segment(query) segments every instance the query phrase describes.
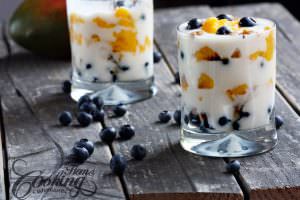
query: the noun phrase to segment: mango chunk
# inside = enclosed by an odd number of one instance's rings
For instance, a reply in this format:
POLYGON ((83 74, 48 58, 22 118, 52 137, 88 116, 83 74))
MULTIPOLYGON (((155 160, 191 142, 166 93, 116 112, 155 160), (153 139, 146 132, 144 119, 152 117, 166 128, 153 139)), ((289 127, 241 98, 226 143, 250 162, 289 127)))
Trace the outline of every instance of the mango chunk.
POLYGON ((231 58, 240 58, 241 57, 241 53, 239 49, 237 49, 232 53, 231 58))
POLYGON ((245 95, 247 93, 248 89, 248 85, 246 84, 242 84, 234 88, 230 89, 227 90, 226 93, 228 97, 229 97, 231 101, 234 101, 235 100, 237 96, 241 95, 245 95))
POLYGON ((198 88, 201 89, 210 89, 214 88, 214 81, 210 76, 205 73, 201 73, 201 75, 198 80, 198 88))
POLYGON ((256 60, 258 57, 262 57, 266 59, 267 61, 271 61, 274 55, 275 47, 275 43, 274 34, 272 30, 266 38, 266 50, 264 51, 259 50, 251 54, 250 54, 249 58, 252 60, 256 60))
POLYGON ((70 20, 69 20, 71 25, 74 24, 82 24, 86 21, 84 19, 74 13, 70 14, 70 20))
POLYGON ((118 24, 122 26, 131 28, 135 28, 135 22, 128 9, 123 7, 119 7, 121 8, 116 9, 115 15, 118 19, 119 18, 118 24))
POLYGON ((206 46, 200 49, 195 53, 195 58, 196 56, 197 61, 201 61, 205 60, 208 61, 219 60, 221 59, 218 53, 216 52, 212 49, 206 46))
POLYGON ((147 35, 145 38, 144 44, 140 45, 139 49, 140 47, 140 52, 142 52, 143 53, 147 48, 151 46, 151 41, 149 37, 147 35))
POLYGON ((94 35, 91 35, 91 40, 94 42, 100 42, 101 40, 100 36, 96 34, 92 34, 94 35))
POLYGON ((113 28, 117 25, 110 23, 106 22, 105 20, 99 17, 97 17, 93 19, 93 23, 95 23, 98 27, 103 28, 113 28))
POLYGON ((236 31, 239 27, 238 26, 238 21, 236 20, 230 21, 226 19, 222 19, 220 20, 215 17, 211 17, 207 19, 206 19, 202 26, 202 30, 203 30, 208 33, 212 33, 215 34, 220 27, 225 26, 234 31, 235 29, 236 31))
POLYGON ((137 49, 138 45, 137 34, 137 32, 128 30, 122 30, 119 32, 114 32, 113 35, 115 37, 115 41, 111 42, 111 44, 113 52, 119 53, 120 52, 131 52, 135 53, 137 49))
POLYGON ((183 91, 187 91, 189 87, 189 85, 184 74, 183 76, 182 74, 181 79, 181 87, 183 91))

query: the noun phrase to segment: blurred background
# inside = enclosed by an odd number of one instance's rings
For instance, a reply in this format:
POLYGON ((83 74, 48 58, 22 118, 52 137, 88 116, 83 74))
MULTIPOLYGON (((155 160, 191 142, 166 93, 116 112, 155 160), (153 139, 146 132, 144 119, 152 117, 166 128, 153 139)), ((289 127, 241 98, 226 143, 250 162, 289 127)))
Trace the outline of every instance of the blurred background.
MULTIPOLYGON (((240 4, 251 3, 267 2, 265 1, 257 0, 154 0, 156 9, 157 8, 161 8, 172 7, 188 5, 197 5, 206 4, 212 6, 222 6, 240 4)), ((7 19, 22 0, 0 0, 0 20, 7 19)), ((275 1, 269 0, 268 2, 279 2, 285 6, 288 10, 293 13, 293 15, 300 19, 300 12, 296 12, 298 11, 298 1, 294 0, 279 0, 275 1)))

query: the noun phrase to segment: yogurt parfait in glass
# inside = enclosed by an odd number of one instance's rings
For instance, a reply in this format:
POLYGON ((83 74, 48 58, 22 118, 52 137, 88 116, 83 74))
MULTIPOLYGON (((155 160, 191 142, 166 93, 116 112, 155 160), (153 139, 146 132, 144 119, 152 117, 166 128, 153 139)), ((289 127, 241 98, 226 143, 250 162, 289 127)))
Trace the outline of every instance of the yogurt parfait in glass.
POLYGON ((205 19, 195 18, 178 26, 178 59, 182 91, 182 114, 181 145, 188 151, 205 156, 222 157, 236 157, 253 155, 267 151, 273 148, 277 142, 277 134, 274 125, 274 107, 276 72, 276 26, 271 20, 249 17, 236 17, 225 14, 205 19))
POLYGON ((83 95, 88 94, 92 97, 101 96, 104 100, 105 104, 111 105, 132 103, 138 101, 151 97, 155 92, 153 70, 153 4, 152 0, 67 0, 67 11, 72 53, 72 90, 71 95, 73 99, 77 100, 83 95))

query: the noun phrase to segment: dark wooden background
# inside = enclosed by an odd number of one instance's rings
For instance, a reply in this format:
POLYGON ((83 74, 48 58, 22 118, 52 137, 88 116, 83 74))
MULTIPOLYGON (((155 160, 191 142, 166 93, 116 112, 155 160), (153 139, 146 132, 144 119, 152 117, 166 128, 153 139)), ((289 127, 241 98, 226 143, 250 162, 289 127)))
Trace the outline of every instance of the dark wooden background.
MULTIPOLYGON (((252 3, 265 2, 267 1, 257 0, 154 0, 155 6, 157 8, 162 8, 179 6, 190 5, 197 5, 206 4, 212 6, 225 6, 239 4, 252 3)), ((0 0, 0 20, 3 19, 7 19, 20 2, 24 1, 22 0, 0 0)), ((279 2, 285 6, 291 13, 299 19, 300 19, 300 12, 298 12, 298 1, 294 0, 270 0, 266 2, 279 2)))

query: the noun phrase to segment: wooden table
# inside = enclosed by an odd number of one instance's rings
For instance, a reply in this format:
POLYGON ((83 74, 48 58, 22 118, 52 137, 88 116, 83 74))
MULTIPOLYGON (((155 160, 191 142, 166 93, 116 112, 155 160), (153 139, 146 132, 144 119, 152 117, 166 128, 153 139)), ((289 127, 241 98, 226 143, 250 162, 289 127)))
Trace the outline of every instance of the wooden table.
POLYGON ((155 14, 155 46, 163 53, 164 60, 155 66, 156 74, 156 81, 159 91, 154 98, 130 106, 128 114, 122 118, 107 119, 108 124, 118 127, 124 123, 132 123, 136 128, 137 133, 134 139, 124 142, 116 141, 110 146, 103 144, 100 140, 98 134, 101 129, 100 125, 95 123, 87 128, 82 128, 75 126, 62 128, 58 125, 57 118, 58 113, 63 110, 76 110, 76 104, 66 95, 61 92, 61 82, 69 77, 70 62, 49 60, 37 57, 16 46, 7 35, 3 24, 3 37, 0 37, 0 53, 1 139, 3 159, 0 159, 1 178, 0 199, 98 199, 113 200, 120 199, 149 200, 153 199, 166 200, 292 200, 300 199, 300 92, 300 36, 300 24, 285 8, 278 4, 257 4, 232 7, 214 8, 206 6, 195 6, 172 9, 157 10, 155 14), (158 113, 163 110, 176 110, 179 105, 179 86, 172 84, 174 72, 177 71, 176 56, 175 27, 178 23, 193 17, 208 17, 224 12, 242 16, 255 16, 271 18, 278 23, 278 77, 276 103, 276 110, 285 120, 285 125, 278 133, 280 142, 276 149, 263 155, 240 159, 241 167, 240 173, 233 175, 225 172, 226 159, 215 159, 196 156, 186 152, 178 145, 179 127, 172 125, 164 125, 156 123, 158 113), (113 153, 121 153, 129 158, 129 150, 133 144, 144 144, 149 152, 147 158, 141 162, 130 160, 128 169, 123 177, 119 178, 111 174, 108 163, 113 153), (94 154, 82 165, 71 164, 66 158, 74 142, 82 138, 87 138, 97 143, 94 154))

